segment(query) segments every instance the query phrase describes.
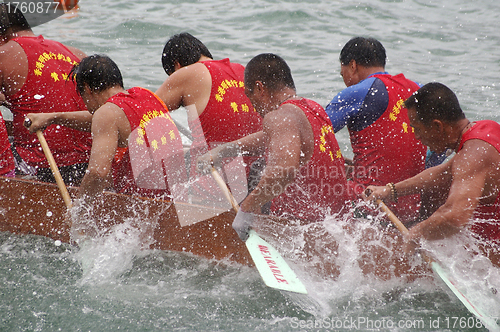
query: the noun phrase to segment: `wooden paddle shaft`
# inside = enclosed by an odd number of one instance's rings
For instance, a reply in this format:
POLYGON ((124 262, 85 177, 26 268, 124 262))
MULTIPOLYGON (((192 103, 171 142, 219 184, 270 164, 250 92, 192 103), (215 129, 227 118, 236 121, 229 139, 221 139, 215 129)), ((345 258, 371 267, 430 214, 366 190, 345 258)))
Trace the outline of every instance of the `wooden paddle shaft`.
POLYGON ((190 131, 182 125, 176 120, 172 117, 171 116, 172 120, 173 121, 180 133, 187 137, 190 141, 193 141, 194 139, 190 131))
POLYGON ((43 134, 41 130, 37 130, 36 133, 42 147, 44 153, 49 164, 61 193, 64 201, 68 209, 71 208, 72 204, 71 198, 64 182, 51 152, 43 134))
POLYGON ((382 211, 386 213, 387 216, 391 221, 398 229, 402 234, 406 236, 409 232, 407 228, 404 225, 397 217, 387 206, 382 200, 378 199, 376 201, 382 211))
POLYGON ((211 172, 214 179, 223 192, 226 197, 226 198, 231 204, 234 210, 237 212, 239 211, 239 206, 236 200, 230 191, 225 182, 219 173, 215 168, 216 167, 212 167, 211 172))
MULTIPOLYGON (((382 200, 378 199, 376 201, 382 211, 386 213, 387 216, 390 220, 398 229, 404 236, 408 235, 409 231, 406 227, 398 218, 387 206, 382 200)), ((421 252, 421 254, 425 261, 430 264, 435 261, 432 257, 428 255, 423 252, 421 252)))

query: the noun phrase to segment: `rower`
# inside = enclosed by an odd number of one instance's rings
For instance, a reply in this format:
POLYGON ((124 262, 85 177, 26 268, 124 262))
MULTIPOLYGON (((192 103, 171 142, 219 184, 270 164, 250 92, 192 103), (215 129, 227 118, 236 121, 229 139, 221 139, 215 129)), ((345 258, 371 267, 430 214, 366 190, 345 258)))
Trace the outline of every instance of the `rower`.
MULTIPOLYGON (((191 165, 189 171, 189 175, 193 181, 190 190, 200 200, 208 199, 219 194, 219 189, 203 179, 193 180, 198 176, 196 169, 196 158, 204 153, 220 144, 236 140, 250 134, 257 132, 261 129, 262 119, 255 111, 244 90, 244 67, 227 59, 214 60, 210 51, 200 40, 188 33, 184 32, 173 36, 165 44, 162 55, 162 65, 168 77, 155 93, 165 102, 169 110, 174 111, 182 106, 187 110, 188 124, 193 136, 193 140, 190 150, 191 165)), ((244 160, 247 165, 251 164, 256 159, 244 156, 244 160)), ((247 177, 251 171, 249 166, 246 169, 247 177)))
POLYGON ((474 236, 483 246, 486 253, 498 254, 500 247, 500 167, 500 124, 494 121, 486 120, 472 122, 466 118, 454 93, 442 83, 428 83, 405 101, 411 126, 414 130, 416 138, 439 154, 451 148, 457 153, 449 162, 430 168, 409 179, 395 183, 390 183, 386 186, 369 186, 364 199, 373 200, 380 199, 390 202, 406 195, 431 192, 442 199, 429 217, 411 228, 406 239, 410 241, 418 241, 422 239, 434 240, 448 237, 468 227, 474 236))
MULTIPOLYGON (((391 179, 397 182, 415 175, 424 170, 425 146, 416 140, 408 124, 407 110, 402 106, 404 100, 419 88, 418 84, 406 78, 403 74, 391 75, 385 71, 386 51, 382 44, 374 38, 355 37, 347 42, 340 53, 340 73, 347 88, 341 91, 326 107, 326 111, 331 120, 335 132, 348 127, 354 158, 348 168, 348 186, 351 199, 359 200, 364 189, 369 185, 384 185, 391 179)), ((418 214, 419 194, 405 197, 389 204, 394 213, 404 222, 415 219, 418 214)), ((364 209, 362 213, 371 213, 364 209)))
MULTIPOLYGON (((182 154, 182 144, 180 135, 175 125, 171 119, 167 108, 154 93, 144 88, 136 87, 127 90, 123 89, 123 80, 119 68, 109 57, 102 55, 93 55, 82 59, 80 64, 74 67, 70 74, 70 78, 75 81, 79 93, 82 97, 89 111, 92 115, 92 135, 93 139, 92 150, 88 169, 80 187, 78 197, 88 204, 108 186, 108 182, 111 178, 113 189, 119 193, 152 197, 167 196, 169 192, 164 178, 155 183, 151 183, 141 188, 138 184, 141 171, 148 167, 138 163, 149 161, 142 158, 131 158, 132 149, 143 151, 145 156, 151 155, 143 149, 151 148, 151 153, 167 148, 177 150, 182 154), (148 129, 156 127, 152 124, 161 121, 161 131, 156 131, 157 137, 148 136, 148 129), (119 162, 115 160, 117 147, 129 147, 119 162)), ((185 163, 182 156, 181 163, 185 163)))
POLYGON ((245 72, 245 92, 257 111, 263 118, 263 130, 256 133, 217 147, 198 159, 199 171, 210 170, 212 163, 218 164, 224 158, 240 152, 246 155, 266 155, 266 166, 257 187, 243 200, 233 225, 242 239, 246 238, 253 214, 260 214, 265 204, 271 201, 271 214, 278 216, 285 216, 309 222, 323 220, 328 213, 334 214, 346 212, 347 188, 343 158, 329 119, 322 107, 314 101, 297 96, 290 69, 282 58, 274 54, 262 54, 253 58, 247 65, 245 72))
MULTIPOLYGON (((49 182, 56 182, 51 171, 34 130, 30 133, 24 126, 25 118, 34 113, 43 114, 58 112, 90 118, 90 114, 85 111, 85 105, 72 83, 65 80, 72 67, 86 56, 81 50, 35 35, 22 12, 6 3, 1 3, 0 8, 0 74, 0 86, 6 101, 10 104, 10 110, 13 114, 13 128, 14 146, 21 158, 30 166, 36 168, 36 175, 39 180, 49 182)), ((46 127, 44 133, 66 185, 78 185, 86 171, 91 145, 91 137, 89 133, 76 130, 61 123, 61 125, 52 124, 46 127)))

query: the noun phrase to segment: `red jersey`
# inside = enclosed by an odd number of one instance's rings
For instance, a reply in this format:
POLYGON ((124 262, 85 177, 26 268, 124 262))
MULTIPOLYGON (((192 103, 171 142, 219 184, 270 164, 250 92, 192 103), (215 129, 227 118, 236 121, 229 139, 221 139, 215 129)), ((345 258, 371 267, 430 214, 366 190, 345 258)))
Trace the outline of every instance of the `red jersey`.
POLYGON ((297 100, 287 100, 283 104, 292 104, 298 107, 303 111, 312 127, 314 138, 314 152, 307 164, 301 167, 293 183, 289 184, 281 195, 273 199, 271 209, 276 215, 285 216, 290 215, 302 219, 312 221, 322 220, 327 213, 338 213, 344 211, 345 204, 348 199, 347 194, 347 182, 344 169, 344 159, 341 153, 340 148, 334 134, 331 122, 323 108, 312 100, 302 98, 297 100))
MULTIPOLYGON (((350 131, 350 139, 354 154, 354 166, 353 181, 350 185, 354 190, 354 194, 358 195, 369 185, 385 185, 390 182, 398 183, 417 174, 425 169, 425 163, 426 147, 416 140, 412 129, 409 125, 409 121, 406 108, 402 107, 404 100, 411 96, 413 92, 420 88, 417 84, 405 78, 403 74, 394 76, 387 74, 373 75, 380 79, 386 86, 389 96, 388 108, 376 122, 361 131, 350 131)), ((404 220, 413 219, 418 216, 419 195, 410 195, 398 198, 398 203, 390 204, 390 207, 398 217, 404 220)))
POLYGON ((15 167, 14 157, 12 153, 7 131, 5 123, 0 112, 0 175, 5 175, 13 171, 15 167))
MULTIPOLYGON (((493 240, 500 243, 500 193, 497 197, 496 202, 492 205, 487 205, 481 204, 476 208, 474 216, 475 218, 486 219, 490 219, 490 222, 478 222, 474 223, 472 230, 484 238, 489 240, 493 240)), ((465 142, 472 139, 478 139, 486 142, 492 145, 500 154, 500 124, 491 120, 483 120, 481 121, 476 121, 474 126, 473 126, 462 136, 458 151, 462 149, 465 142)))
POLYGON ((207 152, 205 148, 208 144, 209 150, 222 143, 230 142, 241 138, 261 130, 262 126, 262 118, 254 109, 250 101, 244 91, 244 67, 239 64, 231 63, 228 58, 221 60, 214 60, 202 62, 208 69, 212 78, 212 85, 210 98, 206 107, 197 120, 188 122, 192 132, 193 140, 191 153, 192 167, 195 167, 197 156, 207 152))
MULTIPOLYGON (((189 126, 192 132, 193 140, 190 151, 191 164, 189 177, 194 178, 199 176, 196 170, 196 162, 198 157, 221 144, 239 139, 262 129, 262 118, 254 109, 244 90, 244 67, 239 64, 231 63, 228 58, 221 60, 202 61, 210 72, 212 83, 210 97, 206 107, 197 119, 189 121, 189 126)), ((198 178, 191 187, 191 192, 201 199, 220 194, 220 189, 212 184, 212 179, 198 178)), ((244 156, 243 160, 247 166, 246 173, 248 177, 251 163, 259 158, 244 156)))
MULTIPOLYGON (((14 144, 20 156, 31 166, 47 168, 49 167, 36 134, 31 134, 23 125, 24 120, 27 113, 68 112, 86 110, 83 100, 78 94, 75 84, 71 81, 67 81, 68 75, 74 64, 78 63, 79 59, 61 43, 45 39, 41 36, 36 37, 20 37, 13 39, 23 48, 28 60, 28 74, 25 83, 17 93, 6 99, 12 104, 14 140, 14 144)), ((58 166, 66 166, 88 162, 91 146, 91 134, 62 126, 53 124, 44 130, 44 136, 58 166)))
MULTIPOLYGON (((130 89, 125 93, 119 93, 109 98, 107 102, 115 104, 122 109, 130 123, 131 133, 129 137, 128 148, 119 160, 115 160, 113 167, 113 179, 115 188, 118 192, 126 194, 136 194, 147 197, 169 194, 165 171, 162 167, 170 167, 166 161, 169 157, 165 150, 182 151, 182 144, 180 135, 164 103, 152 92, 144 88, 136 87, 130 89), (145 182, 146 185, 137 185, 145 182)), ((184 158, 181 154, 182 171, 185 171, 184 158)))

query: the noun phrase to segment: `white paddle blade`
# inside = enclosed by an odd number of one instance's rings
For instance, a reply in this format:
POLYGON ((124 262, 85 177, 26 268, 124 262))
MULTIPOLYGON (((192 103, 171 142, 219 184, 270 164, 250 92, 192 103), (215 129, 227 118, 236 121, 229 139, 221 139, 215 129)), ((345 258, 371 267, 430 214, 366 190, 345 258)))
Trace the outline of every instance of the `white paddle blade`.
POLYGON ((495 319, 486 315, 477 307, 459 290, 454 281, 450 278, 446 272, 437 262, 434 261, 430 263, 432 269, 450 289, 460 301, 464 304, 466 308, 478 318, 489 331, 493 331, 497 332, 500 331, 500 327, 497 323, 495 319))
POLYGON ((282 290, 303 294, 307 294, 306 288, 281 256, 274 248, 257 235, 256 231, 250 230, 249 237, 246 241, 246 245, 251 256, 265 284, 270 287, 282 290))

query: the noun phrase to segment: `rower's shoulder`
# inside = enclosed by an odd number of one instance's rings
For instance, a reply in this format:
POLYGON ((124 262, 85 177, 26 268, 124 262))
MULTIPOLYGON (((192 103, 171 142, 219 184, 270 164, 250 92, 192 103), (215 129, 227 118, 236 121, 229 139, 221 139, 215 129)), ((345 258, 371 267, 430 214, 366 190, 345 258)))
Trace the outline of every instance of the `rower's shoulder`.
POLYGON ((16 53, 24 53, 23 47, 13 40, 9 40, 4 44, 0 46, 0 56, 7 58, 14 55, 16 53))
POLYGON ((69 51, 73 53, 79 60, 81 60, 86 57, 87 57, 86 53, 85 53, 81 50, 75 47, 67 45, 65 45, 69 51))
POLYGON ((178 76, 182 75, 187 76, 193 75, 209 74, 209 71, 206 65, 201 62, 197 62, 197 63, 192 64, 181 68, 172 74, 171 76, 178 76))
POLYGON ((211 79, 210 72, 204 64, 200 63, 196 63, 188 66, 183 67, 177 70, 173 73, 165 80, 163 84, 164 88, 180 87, 181 86, 192 87, 197 86, 201 84, 211 84, 211 79))
POLYGON ((303 110, 296 105, 288 103, 282 105, 277 109, 265 115, 263 122, 263 127, 266 132, 287 133, 295 133, 301 135, 306 131, 311 129, 309 121, 303 110))
POLYGON ((490 143, 484 140, 477 138, 466 140, 466 142, 463 145, 462 149, 457 153, 453 159, 454 162, 464 162, 464 165, 460 165, 462 167, 466 166, 476 170, 480 168, 487 167, 492 167, 497 168, 500 163, 500 153, 497 148, 490 143))
POLYGON ((275 110, 267 114, 264 118, 275 121, 302 121, 307 118, 302 109, 298 106, 294 104, 290 103, 286 103, 281 105, 275 110))

